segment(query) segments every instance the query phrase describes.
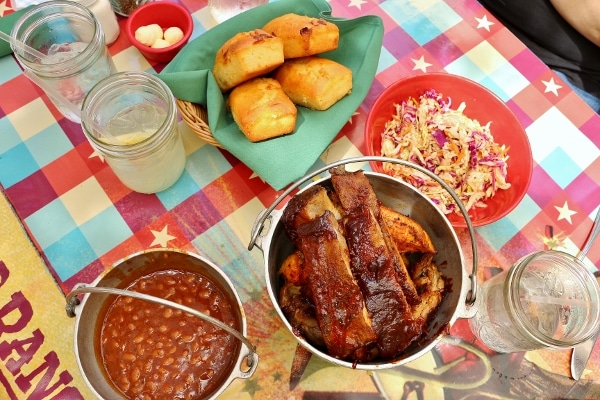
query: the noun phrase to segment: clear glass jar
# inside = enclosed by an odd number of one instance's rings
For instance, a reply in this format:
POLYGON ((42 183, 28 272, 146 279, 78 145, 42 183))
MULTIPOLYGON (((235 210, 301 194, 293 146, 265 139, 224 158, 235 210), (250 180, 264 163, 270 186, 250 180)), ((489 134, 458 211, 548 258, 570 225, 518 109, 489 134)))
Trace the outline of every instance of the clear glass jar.
POLYGON ((115 13, 112 8, 111 4, 109 0, 74 0, 87 7, 95 16, 98 20, 101 26, 105 36, 106 45, 111 45, 118 37, 120 33, 120 27, 115 13))
POLYGON ((169 88, 157 76, 142 72, 121 72, 106 78, 93 87, 84 100, 82 116, 82 129, 93 147, 105 160, 124 185, 137 192, 144 193, 155 193, 166 189, 177 181, 184 169, 186 156, 178 128, 177 108, 175 99, 169 88))
POLYGON ((491 349, 502 353, 525 351, 546 348, 564 349, 572 347, 590 338, 598 329, 600 313, 600 289, 594 276, 580 260, 564 252, 548 250, 536 252, 521 258, 507 271, 502 272, 482 284, 478 295, 477 312, 468 322, 474 334, 491 349))
POLYGON ((17 20, 11 32, 11 36, 45 55, 43 59, 32 57, 13 45, 11 46, 17 60, 27 73, 34 74, 43 85, 49 98, 62 114, 71 121, 80 123, 80 116, 71 110, 80 110, 85 94, 99 81, 117 71, 105 43, 105 37, 97 19, 88 8, 78 3, 60 0, 54 0, 37 5, 26 12, 17 20), (60 93, 60 97, 53 96, 52 92, 60 93))

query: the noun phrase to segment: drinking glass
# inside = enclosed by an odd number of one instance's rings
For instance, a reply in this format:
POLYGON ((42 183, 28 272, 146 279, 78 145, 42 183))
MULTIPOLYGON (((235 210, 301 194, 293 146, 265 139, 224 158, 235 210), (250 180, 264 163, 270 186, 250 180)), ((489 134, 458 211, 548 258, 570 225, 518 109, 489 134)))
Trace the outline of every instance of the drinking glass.
POLYGON ((107 77, 94 86, 83 101, 82 128, 92 146, 103 157, 122 183, 134 191, 141 193, 155 193, 166 189, 176 182, 183 171, 186 159, 183 143, 179 133, 176 101, 170 89, 157 76, 144 72, 122 72, 107 77))

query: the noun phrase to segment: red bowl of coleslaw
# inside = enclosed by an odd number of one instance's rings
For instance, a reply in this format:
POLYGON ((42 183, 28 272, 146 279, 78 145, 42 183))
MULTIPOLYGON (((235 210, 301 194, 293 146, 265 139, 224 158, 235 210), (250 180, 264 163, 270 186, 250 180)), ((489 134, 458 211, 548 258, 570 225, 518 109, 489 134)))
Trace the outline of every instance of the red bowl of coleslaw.
MULTIPOLYGON (((530 143, 523 127, 515 115, 501 99, 485 87, 464 77, 443 72, 421 74, 404 78, 387 87, 378 97, 369 111, 365 126, 365 142, 367 154, 372 155, 400 158, 421 165, 442 178, 453 188, 468 210, 473 226, 481 226, 495 222, 510 213, 519 203, 527 192, 530 183, 533 165, 530 143)), ((467 227, 464 218, 446 192, 436 190, 435 182, 400 166, 371 161, 371 168, 375 171, 398 177, 418 188, 440 207, 454 227, 467 227)))

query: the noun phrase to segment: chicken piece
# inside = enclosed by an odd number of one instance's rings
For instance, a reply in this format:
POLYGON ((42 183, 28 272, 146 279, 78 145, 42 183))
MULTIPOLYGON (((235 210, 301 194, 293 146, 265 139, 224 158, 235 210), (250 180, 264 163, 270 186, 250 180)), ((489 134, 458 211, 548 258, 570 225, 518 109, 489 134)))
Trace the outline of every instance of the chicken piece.
POLYGON ((376 220, 368 206, 365 204, 354 209, 345 219, 346 236, 350 254, 352 271, 364 296, 366 306, 372 321, 377 337, 377 347, 382 358, 393 358, 407 348, 422 332, 423 320, 415 321, 412 317, 411 309, 398 282, 392 256, 385 242, 381 227, 376 220))
POLYGON ((329 354, 340 359, 348 359, 359 362, 366 359, 377 338, 364 302, 363 296, 351 272, 348 248, 340 226, 332 212, 326 210, 323 215, 313 221, 305 223, 298 227, 297 233, 301 243, 300 248, 304 256, 304 265, 308 278, 308 285, 312 298, 318 323, 329 354))
POLYGON ((362 171, 348 172, 342 167, 337 167, 330 170, 332 183, 341 205, 345 214, 349 214, 357 208, 363 205, 369 208, 378 224, 380 225, 384 240, 391 257, 396 273, 398 282, 401 287, 407 302, 411 305, 419 304, 420 300, 413 282, 394 242, 389 233, 386 225, 382 219, 379 200, 376 195, 368 179, 362 171))
MULTIPOLYGON (((322 334, 316 318, 315 309, 310 299, 303 293, 303 289, 307 288, 308 279, 304 271, 304 258, 301 252, 297 250, 284 259, 279 272, 285 283, 280 289, 279 296, 279 302, 281 309, 292 327, 295 334, 301 336, 315 347, 319 348, 326 349, 322 334)), ((310 360, 312 353, 298 343, 294 356, 290 372, 290 390, 293 390, 299 382, 310 360)))
MULTIPOLYGON (((338 196, 337 193, 333 190, 332 190, 328 192, 329 198, 331 199, 332 203, 336 209, 338 214, 343 218, 344 214, 344 211, 338 196)), ((342 218, 338 218, 338 220, 340 219, 342 218)))
POLYGON ((325 348, 325 343, 317 320, 314 306, 310 300, 302 293, 302 287, 289 283, 285 283, 281 289, 279 297, 280 306, 294 330, 303 337, 315 347, 325 348))
POLYGON ((386 226, 391 237, 394 241, 399 252, 404 253, 416 252, 425 253, 436 253, 436 250, 429 236, 419 223, 413 219, 388 207, 381 205, 380 209, 382 218, 386 226))
POLYGON ((412 315, 415 320, 422 320, 424 323, 437 308, 441 302, 444 294, 445 284, 443 277, 433 261, 433 254, 424 254, 421 258, 415 265, 413 269, 412 276, 422 301, 412 309, 412 315))
POLYGON ((298 250, 296 250, 285 259, 282 264, 280 268, 279 273, 286 283, 290 283, 294 285, 301 286, 306 285, 308 281, 308 277, 306 275, 305 269, 303 268, 304 258, 303 254, 298 250))
POLYGON ((283 212, 281 220, 284 227, 290 238, 297 248, 301 247, 296 232, 299 226, 314 219, 323 215, 325 211, 329 211, 333 213, 336 219, 342 219, 338 209, 331 201, 325 188, 318 185, 316 185, 292 197, 283 212))
POLYGON ((300 250, 296 250, 287 257, 283 262, 280 268, 279 273, 283 279, 284 283, 279 292, 279 298, 280 306, 294 330, 308 341, 317 347, 325 348, 322 336, 316 317, 314 306, 311 301, 308 285, 308 279, 304 265, 304 257, 300 250))

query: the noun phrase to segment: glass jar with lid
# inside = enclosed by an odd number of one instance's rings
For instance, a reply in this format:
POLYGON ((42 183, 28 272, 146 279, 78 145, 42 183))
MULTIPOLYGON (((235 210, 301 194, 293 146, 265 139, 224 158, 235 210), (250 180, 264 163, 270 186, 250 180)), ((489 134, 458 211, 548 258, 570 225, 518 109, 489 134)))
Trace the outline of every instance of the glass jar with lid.
POLYGON ((534 350, 544 348, 564 349, 573 347, 589 339, 599 329, 600 307, 600 288, 593 275, 581 260, 564 252, 553 250, 543 250, 522 257, 507 271, 502 272, 481 284, 476 314, 469 322, 471 330, 486 346, 495 351, 505 353, 534 350))

